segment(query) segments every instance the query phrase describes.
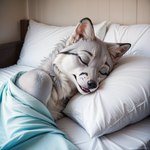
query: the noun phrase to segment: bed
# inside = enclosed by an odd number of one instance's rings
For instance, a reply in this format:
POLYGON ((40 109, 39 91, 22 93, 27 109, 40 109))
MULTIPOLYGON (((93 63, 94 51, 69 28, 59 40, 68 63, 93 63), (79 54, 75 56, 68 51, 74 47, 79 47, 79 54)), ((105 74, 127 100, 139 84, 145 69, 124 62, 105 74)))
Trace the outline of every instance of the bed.
MULTIPOLYGON (((129 107, 125 102, 122 110, 127 114, 116 126, 107 127, 107 123, 114 121, 118 116, 116 115, 112 120, 110 113, 114 113, 110 106, 113 105, 113 96, 115 95, 110 95, 109 99, 112 98, 112 103, 105 105, 102 107, 109 110, 99 111, 99 105, 97 101, 93 104, 90 102, 96 100, 99 93, 84 97, 78 94, 70 101, 64 111, 65 116, 56 122, 58 128, 67 134, 72 143, 82 150, 112 150, 141 149, 150 150, 150 81, 149 77, 150 71, 150 51, 149 47, 150 25, 146 24, 124 26, 105 21, 98 24, 94 25, 96 36, 107 42, 114 42, 118 43, 125 42, 130 42, 132 46, 128 53, 123 58, 119 63, 111 77, 108 81, 102 84, 102 87, 106 88, 105 84, 110 91, 110 87, 117 88, 115 90, 120 90, 124 82, 128 82, 121 91, 126 95, 132 94, 133 98, 137 93, 137 99, 141 102, 131 115, 128 111, 132 105, 129 102, 129 107), (129 73, 118 77, 115 81, 119 79, 117 85, 114 84, 114 76, 130 71, 129 73), (125 88, 130 84, 135 86, 130 88, 134 90, 131 92, 125 88), (90 106, 86 106, 88 110, 82 111, 82 108, 86 105, 87 101, 90 106), (100 115, 94 115, 96 114, 105 112, 108 114, 100 115), (102 121, 103 126, 101 128, 98 121, 102 121), (98 120, 103 116, 105 120, 98 120), (103 132, 98 130, 103 127, 103 132), (125 78, 127 80, 120 80, 121 78, 125 78), (138 95, 141 91, 143 92, 140 96, 138 95), (134 84, 134 77, 137 79, 134 84), (139 90, 134 93, 135 89, 139 90), (86 116, 82 114, 86 112, 86 116), (112 83, 111 86, 107 83, 112 83), (121 65, 125 67, 120 68, 121 65), (98 107, 94 106, 98 104, 98 107), (139 85, 140 89, 138 89, 139 85)), ((0 85, 7 81, 13 75, 20 71, 27 71, 37 67, 45 57, 46 57, 56 50, 61 48, 74 28, 73 26, 60 27, 56 26, 52 26, 37 22, 33 20, 21 20, 21 41, 0 45, 0 53, 2 58, 0 61, 0 85), (9 50, 12 54, 8 54, 9 50)), ((105 100, 101 105, 107 102, 108 97, 106 96, 107 92, 101 90, 102 93, 105 100)), ((0 145, 3 140, 2 134, 0 137, 0 145)), ((131 103, 138 103, 135 99, 135 101, 131 103)), ((128 97, 123 101, 126 102, 128 97)), ((121 94, 120 99, 123 98, 121 94)), ((136 105, 132 106, 136 107, 136 105)))

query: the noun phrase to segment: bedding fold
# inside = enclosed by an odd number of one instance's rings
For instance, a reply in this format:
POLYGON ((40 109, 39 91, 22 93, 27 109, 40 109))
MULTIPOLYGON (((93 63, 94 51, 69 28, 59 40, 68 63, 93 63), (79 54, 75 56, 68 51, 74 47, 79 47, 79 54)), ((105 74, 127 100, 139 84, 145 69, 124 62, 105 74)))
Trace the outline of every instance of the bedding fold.
POLYGON ((61 150, 59 149, 68 150, 77 150, 77 148, 72 144, 64 133, 58 129, 50 113, 46 107, 38 100, 25 92, 18 88, 15 84, 16 79, 21 76, 23 72, 20 72, 13 77, 6 83, 1 87, 0 92, 0 138, 0 150, 16 150, 20 149, 23 150, 28 150, 32 149, 41 150, 41 148, 45 150, 61 150))

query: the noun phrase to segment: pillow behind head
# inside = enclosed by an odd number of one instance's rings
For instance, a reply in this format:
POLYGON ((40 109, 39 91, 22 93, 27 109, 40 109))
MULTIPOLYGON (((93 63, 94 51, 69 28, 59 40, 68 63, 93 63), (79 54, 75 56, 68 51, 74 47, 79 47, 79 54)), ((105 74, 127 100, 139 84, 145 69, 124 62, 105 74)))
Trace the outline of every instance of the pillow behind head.
POLYGON ((149 43, 150 35, 150 24, 141 24, 129 25, 111 24, 106 35, 104 39, 105 42, 120 43, 131 43, 132 46, 131 47, 125 55, 139 55, 146 56, 150 57, 149 43))
POLYGON ((47 57, 55 50, 58 43, 62 43, 63 46, 68 37, 71 33, 73 29, 73 27, 60 27, 45 25, 47 24, 38 23, 32 20, 30 20, 28 30, 25 39, 25 43, 24 41, 23 47, 21 51, 20 57, 17 63, 17 64, 22 65, 24 65, 34 67, 38 67, 43 59, 47 57))
MULTIPOLYGON (((21 51, 20 57, 17 63, 17 64, 22 65, 24 65, 34 67, 38 67, 41 63, 41 61, 45 59, 47 57, 55 50, 60 50, 60 48, 64 48, 65 45, 68 38, 72 32, 73 32, 74 28, 73 26, 62 27, 46 25, 46 24, 36 22, 32 20, 30 20, 28 30, 25 39, 25 43, 24 41, 23 47, 21 51)), ((105 33, 106 33, 107 23, 106 21, 103 22, 94 26, 96 33, 96 34, 100 39, 104 39, 105 33)))
POLYGON ((89 133, 90 137, 95 137, 99 136, 119 130, 128 125, 136 122, 141 120, 146 117, 150 114, 150 59, 145 57, 131 56, 125 57, 120 59, 119 63, 105 80, 101 84, 99 89, 95 92, 88 95, 84 95, 78 94, 73 97, 69 102, 66 107, 64 111, 65 114, 77 122, 89 133))

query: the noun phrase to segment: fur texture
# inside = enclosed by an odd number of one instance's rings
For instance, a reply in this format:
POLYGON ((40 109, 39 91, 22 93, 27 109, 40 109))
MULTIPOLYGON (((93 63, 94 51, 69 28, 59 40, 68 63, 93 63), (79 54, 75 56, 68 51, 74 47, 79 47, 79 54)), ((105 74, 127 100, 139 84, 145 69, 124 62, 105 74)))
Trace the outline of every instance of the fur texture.
POLYGON ((68 40, 66 46, 64 41, 64 45, 57 45, 58 49, 49 57, 44 61, 39 68, 30 71, 24 74, 20 77, 16 83, 16 85, 33 96, 35 97, 48 107, 49 110, 52 114, 55 120, 56 120, 62 117, 62 111, 68 101, 77 91, 83 94, 89 94, 94 91, 98 89, 100 82, 108 76, 112 70, 114 65, 125 52, 132 46, 128 43, 116 43, 114 44, 110 43, 106 43, 102 41, 95 36, 93 25, 89 18, 83 18, 80 22, 75 29, 73 33, 68 40))

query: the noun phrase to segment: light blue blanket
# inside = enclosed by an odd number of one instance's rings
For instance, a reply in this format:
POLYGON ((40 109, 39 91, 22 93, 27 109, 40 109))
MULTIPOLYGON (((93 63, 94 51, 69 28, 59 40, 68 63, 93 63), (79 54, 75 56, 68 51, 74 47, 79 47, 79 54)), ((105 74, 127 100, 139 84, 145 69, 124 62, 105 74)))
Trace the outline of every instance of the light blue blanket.
POLYGON ((19 73, 13 77, 5 84, 1 87, 0 92, 0 150, 77 150, 77 148, 71 143, 63 132, 58 129, 50 113, 46 107, 39 101, 35 98, 20 89, 14 84, 16 79, 23 73, 19 73))

